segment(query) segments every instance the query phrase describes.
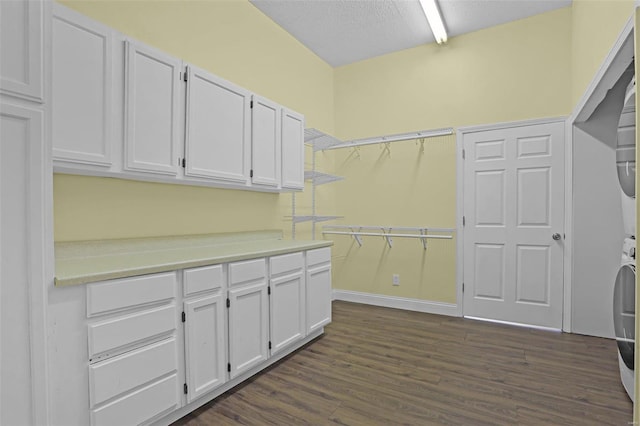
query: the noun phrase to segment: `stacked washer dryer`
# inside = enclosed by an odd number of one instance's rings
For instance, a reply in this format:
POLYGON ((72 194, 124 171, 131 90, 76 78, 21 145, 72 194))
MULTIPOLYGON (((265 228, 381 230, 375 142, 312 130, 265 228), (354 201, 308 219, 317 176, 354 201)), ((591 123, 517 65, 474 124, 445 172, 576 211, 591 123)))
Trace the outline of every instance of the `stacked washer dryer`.
POLYGON ((622 250, 621 266, 617 274, 614 289, 614 325, 617 343, 621 379, 625 389, 630 398, 634 401, 634 355, 635 333, 635 305, 636 261, 635 257, 636 245, 636 223, 635 152, 636 148, 635 135, 635 97, 636 91, 635 76, 626 89, 625 100, 618 127, 618 136, 616 152, 616 166, 620 185, 624 228, 624 240, 622 250))

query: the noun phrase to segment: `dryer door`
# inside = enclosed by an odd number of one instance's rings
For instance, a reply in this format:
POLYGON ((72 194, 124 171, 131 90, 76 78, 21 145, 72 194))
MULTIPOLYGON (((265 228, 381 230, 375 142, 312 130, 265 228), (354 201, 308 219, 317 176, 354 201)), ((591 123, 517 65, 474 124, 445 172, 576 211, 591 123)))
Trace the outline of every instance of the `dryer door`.
POLYGON ((636 90, 634 77, 628 86, 625 98, 625 103, 619 120, 617 134, 616 163, 617 171, 620 185, 624 193, 629 197, 635 197, 635 168, 636 170, 635 157, 636 144, 635 135, 635 96, 636 90))
POLYGON ((614 292, 614 325, 617 344, 622 358, 626 366, 630 369, 634 370, 634 350, 635 328, 635 266, 629 264, 621 266, 616 277, 614 292))

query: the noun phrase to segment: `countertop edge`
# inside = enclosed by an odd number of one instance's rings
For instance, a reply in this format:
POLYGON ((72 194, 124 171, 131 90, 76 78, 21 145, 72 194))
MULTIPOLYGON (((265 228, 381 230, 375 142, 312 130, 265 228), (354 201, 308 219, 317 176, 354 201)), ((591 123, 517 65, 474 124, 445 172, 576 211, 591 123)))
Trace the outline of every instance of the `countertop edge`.
POLYGON ((248 251, 245 253, 237 253, 209 258, 199 259, 184 261, 179 261, 157 265, 152 264, 133 268, 114 271, 107 271, 60 278, 54 277, 54 283, 55 287, 65 287, 121 278, 127 278, 135 276, 206 266, 237 261, 248 260, 263 257, 267 257, 315 249, 333 246, 333 241, 311 241, 302 245, 298 245, 294 247, 285 247, 260 251, 248 251))

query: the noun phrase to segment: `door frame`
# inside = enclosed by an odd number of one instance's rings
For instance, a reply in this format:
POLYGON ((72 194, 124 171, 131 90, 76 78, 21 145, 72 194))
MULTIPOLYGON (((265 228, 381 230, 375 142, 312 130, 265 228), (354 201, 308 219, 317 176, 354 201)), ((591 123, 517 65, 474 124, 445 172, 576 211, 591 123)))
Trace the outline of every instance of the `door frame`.
POLYGON ((464 271, 464 246, 465 236, 463 223, 464 211, 464 172, 463 139, 465 135, 478 132, 494 130, 500 130, 535 125, 558 123, 563 123, 565 127, 564 149, 565 159, 564 181, 565 185, 564 214, 564 224, 565 234, 563 256, 563 313, 562 330, 570 333, 571 291, 572 264, 571 257, 573 240, 572 233, 573 226, 572 219, 572 148, 572 141, 570 132, 571 124, 566 116, 545 118, 463 127, 458 128, 456 132, 456 261, 456 282, 457 316, 464 316, 463 295, 464 271))

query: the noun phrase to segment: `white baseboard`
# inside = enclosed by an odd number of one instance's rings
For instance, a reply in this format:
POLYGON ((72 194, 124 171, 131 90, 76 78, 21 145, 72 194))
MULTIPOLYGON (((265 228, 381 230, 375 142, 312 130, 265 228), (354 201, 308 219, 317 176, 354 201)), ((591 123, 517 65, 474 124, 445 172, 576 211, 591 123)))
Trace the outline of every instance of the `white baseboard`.
POLYGON ((457 304, 455 304, 424 300, 383 295, 343 290, 333 290, 333 300, 337 300, 386 307, 435 314, 451 316, 459 316, 457 304))

